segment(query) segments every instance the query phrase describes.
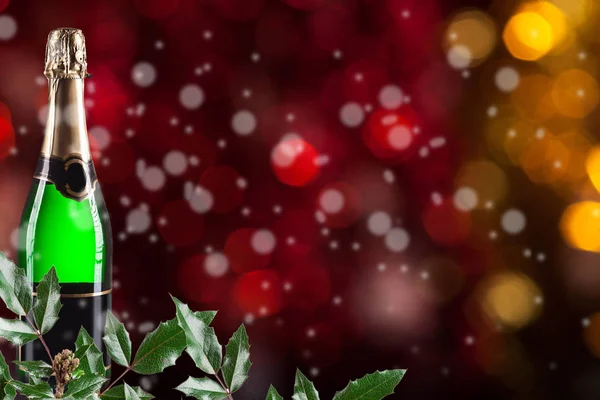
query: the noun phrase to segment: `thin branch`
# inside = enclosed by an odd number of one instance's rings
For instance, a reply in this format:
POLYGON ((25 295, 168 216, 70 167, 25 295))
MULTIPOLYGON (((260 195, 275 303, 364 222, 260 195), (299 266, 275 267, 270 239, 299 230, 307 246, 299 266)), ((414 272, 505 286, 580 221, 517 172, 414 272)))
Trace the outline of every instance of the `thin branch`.
POLYGON ((33 323, 30 318, 26 315, 25 316, 25 317, 27 321, 35 331, 35 332, 46 351, 53 366, 54 362, 53 357, 48 346, 43 338, 43 336, 41 333, 33 323))
POLYGON ((119 381, 124 375, 132 369, 132 366, 128 366, 123 373, 119 376, 103 391, 98 395, 101 396, 111 388, 113 387, 115 383, 119 381))
POLYGON ((220 380, 218 373, 219 375, 220 368, 217 372, 216 370, 215 376, 217 380, 222 387, 226 392, 229 399, 232 400, 233 400, 232 393, 231 395, 230 391, 221 379, 220 380))

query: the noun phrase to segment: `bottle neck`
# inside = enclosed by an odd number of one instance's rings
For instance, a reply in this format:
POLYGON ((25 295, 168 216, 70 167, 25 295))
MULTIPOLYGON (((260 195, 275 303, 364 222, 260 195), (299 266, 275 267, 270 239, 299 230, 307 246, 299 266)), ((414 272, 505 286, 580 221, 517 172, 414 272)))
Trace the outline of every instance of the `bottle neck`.
POLYGON ((91 158, 86 123, 86 118, 84 104, 84 79, 50 78, 49 83, 49 91, 48 114, 45 130, 45 137, 41 152, 43 158, 57 158, 64 159, 71 155, 77 156, 84 162, 90 162, 91 158))

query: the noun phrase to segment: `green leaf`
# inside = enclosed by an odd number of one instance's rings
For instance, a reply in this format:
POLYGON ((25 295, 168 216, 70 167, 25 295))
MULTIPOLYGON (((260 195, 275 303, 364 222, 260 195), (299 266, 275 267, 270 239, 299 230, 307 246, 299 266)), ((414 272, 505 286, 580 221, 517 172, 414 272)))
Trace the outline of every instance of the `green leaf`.
POLYGON ((295 383, 294 388, 294 393, 292 397, 293 400, 319 400, 319 396, 317 391, 313 383, 298 369, 296 373, 295 383))
POLYGON ((12 380, 12 378, 10 374, 10 369, 2 353, 0 353, 0 380, 7 382, 11 380, 12 380))
POLYGON ((4 254, 0 252, 0 297, 5 302, 7 307, 17 315, 27 315, 31 309, 33 301, 33 295, 31 282, 25 273, 24 269, 18 267, 11 261, 6 258, 4 254))
POLYGON ((371 374, 366 375, 358 380, 352 381, 342 390, 335 394, 334 400, 353 400, 357 399, 364 400, 379 400, 394 393, 394 390, 404 376, 406 370, 397 369, 395 370, 377 371, 371 374))
POLYGON ((58 282, 58 278, 54 267, 52 267, 41 280, 37 288, 37 298, 33 309, 33 313, 36 325, 42 334, 47 333, 55 324, 58 320, 59 313, 62 306, 60 299, 60 286, 58 282))
POLYGON ((208 378, 197 378, 189 377, 186 381, 179 385, 175 389, 183 393, 187 396, 190 396, 202 400, 220 400, 228 398, 227 392, 216 382, 208 378))
POLYGON ((16 392, 14 388, 8 384, 12 379, 10 372, 9 367, 5 360, 4 356, 0 352, 0 400, 12 400, 16 397, 16 392))
POLYGON ((283 397, 281 397, 273 385, 271 385, 267 394, 266 399, 267 400, 283 400, 283 397))
MULTIPOLYGON (((101 396, 101 399, 106 400, 126 400, 125 393, 125 385, 120 385, 115 387, 114 387, 109 390, 101 396)), ((150 400, 155 397, 150 394, 145 392, 139 387, 132 387, 139 399, 144 400, 150 400)))
POLYGON ((153 374, 161 372, 167 367, 174 365, 177 359, 186 347, 186 340, 185 335, 182 329, 178 324, 176 318, 162 323, 155 330, 147 334, 137 351, 132 365, 132 369, 139 374, 153 374))
POLYGON ((126 383, 124 383, 124 388, 125 400, 141 400, 134 389, 126 383))
POLYGON ((50 386, 47 381, 42 381, 36 384, 29 384, 14 380, 9 383, 16 390, 30 399, 45 399, 54 398, 52 390, 50 386))
POLYGON ((66 399, 73 400, 87 400, 96 393, 107 379, 101 376, 93 375, 85 375, 80 378, 76 380, 69 383, 67 389, 67 395, 66 399))
POLYGON ((232 393, 238 390, 248 378, 248 372, 251 366, 250 355, 250 348, 249 339, 244 325, 241 325, 231 338, 226 347, 226 353, 222 369, 223 375, 226 385, 232 393))
POLYGON ((25 322, 18 319, 8 319, 0 318, 0 337, 3 337, 15 344, 21 346, 37 338, 37 334, 31 326, 25 322))
POLYGON ((216 374, 221 367, 222 355, 222 348, 218 341, 214 328, 209 326, 217 312, 210 311, 202 312, 192 312, 188 306, 172 296, 174 302, 177 310, 177 321, 185 333, 187 345, 186 351, 194 361, 197 367, 208 374, 216 374))
POLYGON ((87 375, 105 376, 106 371, 101 351, 98 349, 89 333, 82 327, 76 340, 76 350, 74 356, 80 360, 80 364, 74 373, 80 373, 77 371, 82 371, 87 375))
POLYGON ((17 394, 15 388, 11 386, 8 383, 4 383, 3 385, 2 383, 3 389, 0 393, 0 400, 14 400, 17 394))
POLYGON ((52 366, 43 361, 14 361, 14 363, 20 367, 20 369, 26 372, 31 376, 38 378, 42 378, 49 377, 53 372, 52 366))
POLYGON ((130 337, 123 323, 122 323, 109 311, 107 314, 107 318, 105 332, 106 333, 103 339, 104 343, 111 358, 118 364, 126 367, 129 366, 131 358, 131 342, 130 337))

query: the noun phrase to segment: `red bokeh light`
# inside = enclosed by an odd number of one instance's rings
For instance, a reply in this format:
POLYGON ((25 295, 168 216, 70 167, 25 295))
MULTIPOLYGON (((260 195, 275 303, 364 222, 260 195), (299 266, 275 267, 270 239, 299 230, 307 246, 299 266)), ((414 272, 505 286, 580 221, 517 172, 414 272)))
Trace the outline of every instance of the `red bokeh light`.
POLYGON ((7 8, 10 2, 10 0, 0 0, 0 12, 7 8))
POLYGON ((214 203, 211 210, 215 212, 222 213, 231 211, 242 203, 244 196, 243 190, 238 186, 237 181, 240 176, 233 168, 226 166, 217 166, 209 169, 203 174, 200 180, 200 184, 212 194, 214 203))
POLYGON ((457 210, 454 206, 451 199, 449 199, 438 205, 432 203, 427 206, 423 215, 423 222, 426 229, 433 240, 438 243, 444 245, 456 245, 462 242, 469 236, 471 229, 471 218, 469 214, 457 210))
MULTIPOLYGON (((12 118, 11 115, 10 110, 7 105, 1 102, 0 103, 0 119, 4 119, 8 121, 8 122, 12 122, 12 118)), ((0 11, 1 9, 1 4, 0 6, 0 11)))
POLYGON ((362 210, 362 200, 360 192, 354 187, 344 182, 336 182, 327 185, 322 188, 317 197, 317 207, 325 214, 325 224, 329 226, 338 228, 350 226, 360 217, 362 210))
POLYGON ((203 217, 192 210, 186 201, 182 200, 176 200, 166 204, 161 211, 156 221, 160 235, 169 244, 179 247, 188 246, 198 242, 203 235, 203 217))
POLYGON ((206 257, 204 254, 196 254, 185 259, 180 265, 178 271, 178 283, 179 287, 186 299, 196 302, 203 303, 212 303, 218 301, 223 293, 227 291, 230 280, 226 277, 217 278, 211 277, 206 274, 204 265, 206 257))
POLYGON ((275 146, 271 154, 271 165, 275 174, 280 181, 291 186, 303 186, 311 182, 316 176, 320 169, 316 163, 318 154, 312 145, 300 138, 291 138, 289 139, 284 139, 275 146))
POLYGON ((0 117, 0 158, 3 158, 10 154, 11 149, 15 146, 15 135, 14 130, 9 120, 0 117))
POLYGON ((275 314, 282 310, 283 304, 282 287, 281 280, 277 272, 273 270, 262 270, 248 273, 239 277, 235 285, 234 292, 234 296, 236 303, 241 310, 246 313, 250 313, 256 316, 262 317, 275 314))
POLYGON ((267 267, 271 259, 271 253, 265 254, 258 253, 252 246, 252 239, 257 230, 249 228, 245 228, 234 231, 230 234, 225 244, 224 251, 229 260, 230 266, 233 270, 239 273, 243 273, 267 267))
POLYGON ((363 139, 371 151, 378 157, 386 159, 393 159, 397 161, 405 161, 411 157, 417 150, 415 129, 415 118, 413 113, 404 106, 402 112, 379 109, 371 114, 363 131, 363 139))

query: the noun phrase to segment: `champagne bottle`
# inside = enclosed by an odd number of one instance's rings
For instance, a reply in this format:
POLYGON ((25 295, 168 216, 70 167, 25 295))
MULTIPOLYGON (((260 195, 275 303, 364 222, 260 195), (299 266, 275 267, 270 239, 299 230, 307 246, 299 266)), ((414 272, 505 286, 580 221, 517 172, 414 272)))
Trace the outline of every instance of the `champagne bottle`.
MULTIPOLYGON (((62 306, 57 324, 44 337, 53 356, 64 349, 75 350, 73 346, 81 326, 85 328, 103 353, 105 366, 111 366, 102 341, 107 311, 111 309, 112 275, 112 238, 109 218, 92 161, 87 133, 84 103, 84 80, 87 76, 85 39, 80 29, 62 28, 52 31, 49 35, 46 49, 45 74, 49 82, 48 114, 43 145, 23 212, 20 226, 18 264, 24 269, 32 284, 35 295, 37 285, 51 267, 55 267, 61 288, 62 306)), ((26 361, 39 360, 50 362, 47 353, 39 341, 34 341, 18 349, 18 359, 26 361)))

